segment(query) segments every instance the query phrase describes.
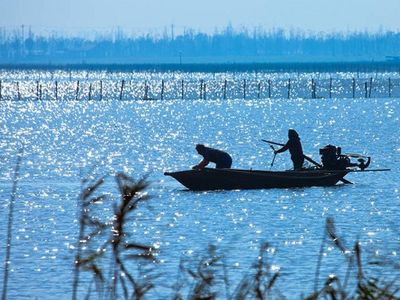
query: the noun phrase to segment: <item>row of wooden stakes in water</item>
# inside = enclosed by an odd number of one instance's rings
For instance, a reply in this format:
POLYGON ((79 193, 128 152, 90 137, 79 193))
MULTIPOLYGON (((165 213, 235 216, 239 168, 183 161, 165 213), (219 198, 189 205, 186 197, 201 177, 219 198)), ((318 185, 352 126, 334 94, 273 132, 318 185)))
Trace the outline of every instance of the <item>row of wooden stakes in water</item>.
MULTIPOLYGON (((262 93, 263 82, 265 87, 266 85, 267 98, 272 98, 272 87, 274 83, 270 80, 257 82, 256 97, 260 100, 262 93)), ((369 80, 363 82, 364 86, 364 91, 363 96, 366 98, 371 98, 373 87, 373 78, 369 78, 369 80)), ((202 79, 199 83, 199 88, 198 99, 207 99, 207 82, 202 79)), ((249 93, 249 83, 245 78, 241 81, 243 99, 246 99, 249 93)), ((158 100, 150 96, 150 87, 147 81, 144 82, 144 91, 143 100, 158 100)), ((288 78, 284 87, 287 88, 287 99, 291 99, 293 88, 293 80, 288 78)), ((43 88, 39 81, 36 81, 36 100, 43 100, 43 88)), ((314 99, 319 98, 317 95, 317 81, 311 78, 311 98, 314 99)), ((121 79, 121 84, 119 90, 119 99, 124 100, 124 93, 126 86, 126 81, 121 79)), ((93 100, 95 90, 92 82, 90 82, 87 95, 89 100, 93 100)), ((180 80, 180 98, 185 100, 185 80, 180 80)), ((228 82, 226 79, 222 86, 222 97, 225 101, 227 98, 228 82)), ((165 81, 161 79, 160 97, 157 99, 164 100, 165 96, 165 81)), ((54 81, 54 99, 58 101, 59 95, 59 85, 58 81, 54 81)), ((79 79, 76 83, 75 92, 75 100, 79 100, 81 91, 79 79)), ((352 98, 356 97, 357 84, 356 79, 352 78, 352 98)), ((390 77, 388 80, 388 98, 392 97, 393 83, 390 77)), ((20 83, 16 81, 16 99, 21 100, 22 98, 20 88, 20 83)), ((99 80, 99 100, 103 100, 103 81, 99 80)), ((332 98, 333 85, 333 81, 332 77, 329 81, 328 94, 329 92, 329 98, 332 98)), ((2 89, 2 82, 0 79, 0 100, 3 100, 2 89)), ((286 82, 283 80, 279 80, 279 83, 286 82)))

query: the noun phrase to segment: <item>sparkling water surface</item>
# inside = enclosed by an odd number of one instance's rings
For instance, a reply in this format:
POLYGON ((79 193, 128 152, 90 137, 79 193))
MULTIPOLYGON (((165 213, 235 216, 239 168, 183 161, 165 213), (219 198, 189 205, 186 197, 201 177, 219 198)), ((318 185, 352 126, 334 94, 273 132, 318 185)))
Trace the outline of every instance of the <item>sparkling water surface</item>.
MULTIPOLYGON (((7 222, 12 180, 18 149, 25 144, 14 211, 13 235, 9 289, 9 299, 70 299, 72 283, 72 266, 78 229, 77 208, 81 176, 93 169, 98 176, 107 175, 105 188, 117 199, 117 190, 112 174, 121 170, 137 179, 148 175, 150 201, 139 208, 131 228, 136 241, 155 245, 160 251, 158 255, 160 273, 173 284, 179 271, 179 261, 183 258, 199 259, 211 243, 224 253, 230 279, 236 283, 256 260, 261 243, 268 242, 271 247, 269 260, 281 273, 277 287, 289 298, 312 292, 316 267, 326 218, 333 217, 339 234, 350 249, 356 240, 360 240, 365 259, 384 257, 397 258, 400 240, 399 229, 400 189, 399 185, 400 149, 399 143, 400 107, 399 98, 319 99, 253 99, 177 100, 135 101, 112 99, 100 101, 0 101, 0 229, 0 258, 3 270, 7 222), (286 142, 288 128, 294 128, 299 132, 305 152, 318 161, 318 149, 330 143, 342 147, 343 152, 359 153, 372 156, 371 169, 391 168, 390 172, 350 173, 346 178, 355 184, 330 187, 236 191, 190 192, 170 177, 164 177, 163 172, 188 169, 201 160, 194 148, 197 142, 225 150, 233 156, 233 167, 247 169, 270 169, 273 153, 261 139, 286 142)), ((322 262, 321 279, 332 273, 344 274, 343 256, 333 247, 327 247, 322 262)), ((273 171, 291 168, 289 153, 276 156, 273 171)), ((104 215, 111 215, 111 207, 104 206, 104 215)), ((157 294, 161 298, 168 297, 166 290, 157 294)))

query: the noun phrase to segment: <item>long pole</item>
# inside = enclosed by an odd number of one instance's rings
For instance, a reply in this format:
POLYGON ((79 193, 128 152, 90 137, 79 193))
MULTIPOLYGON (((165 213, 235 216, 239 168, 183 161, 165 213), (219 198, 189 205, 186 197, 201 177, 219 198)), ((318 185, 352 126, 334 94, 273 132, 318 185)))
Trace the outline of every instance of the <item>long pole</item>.
POLYGON ((316 88, 317 90, 317 84, 315 80, 313 78, 313 98, 316 99, 317 97, 317 93, 316 88))
POLYGON ((184 97, 184 81, 182 78, 181 83, 181 98, 183 101, 184 97))
POLYGON ((198 98, 202 99, 203 97, 203 93, 202 95, 203 91, 203 79, 201 79, 200 84, 200 97, 198 98))
POLYGON ((77 81, 76 90, 76 95, 75 100, 78 100, 79 90, 79 80, 77 81))
POLYGON ((366 82, 364 83, 365 93, 365 98, 368 98, 368 83, 366 82))
POLYGON ((120 96, 119 99, 122 100, 123 96, 124 84, 125 86, 125 80, 122 80, 120 92, 120 96))
POLYGON ((56 79, 55 84, 55 98, 57 101, 58 97, 58 83, 56 79))
POLYGON ((311 98, 314 99, 315 97, 314 84, 314 80, 312 77, 311 82, 311 90, 312 90, 311 94, 311 98))
POLYGON ((369 93, 368 97, 371 98, 372 89, 373 79, 371 76, 370 80, 369 89, 369 93))
POLYGON ((92 83, 89 84, 88 100, 90 101, 92 97, 92 83))
POLYGON ((161 82, 161 96, 160 97, 162 101, 164 98, 164 86, 165 84, 163 79, 161 82))
POLYGON ((39 100, 39 81, 36 81, 36 92, 37 100, 39 100))
POLYGON ((148 90, 147 79, 145 82, 144 100, 148 100, 148 90))
MULTIPOLYGON (((320 164, 309 157, 303 154, 304 158, 305 159, 317 166, 320 167, 322 167, 322 165, 320 165, 320 164)), ((280 143, 267 140, 263 139, 261 140, 269 144, 281 146, 284 146, 285 144, 280 143)))
POLYGON ((224 82, 223 95, 223 99, 226 100, 227 98, 227 81, 226 78, 224 82))
POLYGON ((274 153, 273 159, 270 166, 270 170, 272 168, 277 154, 275 151, 275 147, 274 149, 273 145, 269 144, 274 153))
POLYGON ((268 97, 270 100, 271 96, 271 81, 269 78, 268 83, 268 97))

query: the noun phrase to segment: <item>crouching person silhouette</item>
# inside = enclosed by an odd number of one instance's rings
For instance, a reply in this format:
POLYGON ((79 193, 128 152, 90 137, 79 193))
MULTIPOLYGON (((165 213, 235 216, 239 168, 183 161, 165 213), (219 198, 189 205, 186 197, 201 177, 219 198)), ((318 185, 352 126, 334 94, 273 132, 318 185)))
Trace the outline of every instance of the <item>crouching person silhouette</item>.
POLYGON ((200 170, 204 169, 207 165, 211 162, 216 164, 216 168, 230 168, 232 164, 232 159, 230 155, 228 153, 221 150, 215 149, 208 147, 207 147, 202 144, 197 144, 196 147, 197 152, 202 156, 203 156, 203 158, 200 162, 200 163, 193 167, 193 169, 200 170))

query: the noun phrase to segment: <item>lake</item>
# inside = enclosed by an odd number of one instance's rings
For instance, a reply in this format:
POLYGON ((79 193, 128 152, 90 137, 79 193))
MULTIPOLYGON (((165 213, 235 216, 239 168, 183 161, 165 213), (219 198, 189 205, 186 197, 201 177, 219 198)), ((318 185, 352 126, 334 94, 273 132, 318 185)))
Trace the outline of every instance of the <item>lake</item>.
MULTIPOLYGON (((329 98, 291 97, 259 98, 250 94, 246 97, 198 99, 130 100, 128 95, 121 101, 110 92, 105 100, 36 100, 32 74, 14 73, 20 80, 27 76, 33 87, 26 87, 26 95, 34 94, 19 101, 7 99, 0 102, 0 242, 0 260, 3 268, 10 196, 17 152, 25 144, 14 211, 13 234, 8 293, 10 299, 69 299, 72 288, 74 248, 78 234, 77 203, 83 174, 108 175, 104 187, 111 199, 118 200, 118 193, 113 175, 120 170, 138 179, 146 175, 150 185, 147 191, 151 198, 136 210, 130 228, 134 241, 155 245, 159 249, 157 270, 171 285, 177 280, 180 259, 198 260, 210 245, 215 245, 224 255, 232 288, 256 260, 262 242, 270 244, 269 258, 272 268, 281 272, 277 285, 281 293, 290 298, 312 293, 326 217, 333 217, 338 234, 344 239, 347 247, 352 248, 356 240, 360 241, 365 261, 383 258, 398 260, 399 245, 400 165, 400 146, 398 140, 400 120, 400 102, 398 97, 358 97, 336 96, 329 98), (201 143, 229 152, 233 158, 233 168, 269 170, 274 153, 261 139, 286 142, 288 128, 296 129, 302 141, 304 152, 319 161, 318 149, 330 143, 341 147, 343 152, 357 153, 372 156, 371 169, 390 168, 390 172, 351 173, 346 178, 355 184, 329 187, 235 191, 190 192, 170 177, 164 177, 163 172, 188 169, 202 159, 195 151, 195 144, 201 143)), ((342 275, 346 272, 344 257, 333 245, 325 246, 321 270, 321 282, 331 273, 342 275)), ((276 156, 273 170, 291 169, 289 153, 276 156)), ((151 298, 172 298, 165 287, 151 298)), ((100 208, 104 216, 112 216, 111 206, 106 203, 100 208)), ((8 82, 7 95, 16 95, 14 82, 8 82)), ((81 292, 86 291, 88 279, 83 275, 81 292)), ((75 93, 72 85, 59 93, 75 93)), ((239 74, 240 78, 254 78, 254 74, 239 74)), ((139 73, 134 75, 141 80, 144 75, 139 73)), ((181 74, 179 79, 194 76, 181 74)), ((158 74, 156 80, 164 77, 158 74)))

